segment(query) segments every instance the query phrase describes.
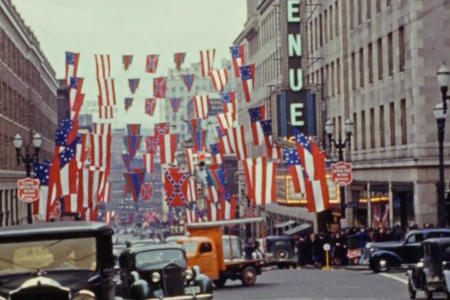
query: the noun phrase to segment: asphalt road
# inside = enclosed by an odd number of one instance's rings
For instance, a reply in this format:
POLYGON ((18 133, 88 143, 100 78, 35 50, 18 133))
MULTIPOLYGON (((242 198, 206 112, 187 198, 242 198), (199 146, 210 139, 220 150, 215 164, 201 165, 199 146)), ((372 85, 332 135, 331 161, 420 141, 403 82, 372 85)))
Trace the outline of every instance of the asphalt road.
MULTIPOLYGON (((245 300, 260 299, 281 299, 285 300, 296 299, 409 299, 406 283, 406 277, 402 271, 380 275, 367 271, 359 271, 339 270, 325 271, 312 269, 288 270, 280 270, 276 269, 264 273, 258 277, 257 282, 255 286, 246 288, 241 285, 240 281, 228 281, 224 288, 215 290, 214 295, 214 300, 224 300, 241 299, 245 300)), ((424 294, 418 294, 418 299, 424 299, 424 294)))

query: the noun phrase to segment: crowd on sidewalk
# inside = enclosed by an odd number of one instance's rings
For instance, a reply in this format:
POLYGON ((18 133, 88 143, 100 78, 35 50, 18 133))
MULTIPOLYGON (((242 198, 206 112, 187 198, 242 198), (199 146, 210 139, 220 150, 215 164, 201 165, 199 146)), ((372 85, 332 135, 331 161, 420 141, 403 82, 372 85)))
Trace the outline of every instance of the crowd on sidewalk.
MULTIPOLYGON (((318 268, 322 267, 325 263, 325 253, 322 246, 327 243, 331 246, 330 255, 330 264, 335 266, 348 265, 355 265, 360 263, 364 258, 364 248, 368 242, 398 241, 403 240, 406 234, 413 229, 418 229, 418 225, 411 225, 404 230, 399 225, 392 228, 349 228, 343 229, 337 232, 323 232, 316 234, 295 236, 296 240, 297 256, 299 266, 309 265, 313 265, 318 268)), ((423 228, 432 228, 433 224, 425 224, 423 228)))

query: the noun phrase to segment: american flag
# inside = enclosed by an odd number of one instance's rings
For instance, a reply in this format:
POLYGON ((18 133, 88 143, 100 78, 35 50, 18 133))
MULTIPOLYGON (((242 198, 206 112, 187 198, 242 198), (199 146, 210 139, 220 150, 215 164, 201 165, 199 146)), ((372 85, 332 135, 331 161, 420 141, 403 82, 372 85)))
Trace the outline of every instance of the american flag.
POLYGON ((143 153, 143 160, 146 172, 149 174, 154 172, 154 158, 155 154, 149 153, 143 153))
POLYGON ((265 107, 266 106, 262 105, 257 107, 248 109, 249 117, 250 115, 251 126, 254 144, 256 145, 260 145, 264 140, 265 135, 261 126, 261 121, 265 119, 265 107))
POLYGON ((151 55, 147 55, 146 64, 146 72, 151 73, 156 73, 157 68, 159 59, 159 55, 153 54, 151 55))
POLYGON ((133 56, 134 55, 124 55, 123 54, 122 59, 124 65, 124 69, 127 70, 128 70, 128 69, 132 62, 133 56))
POLYGON ((202 119, 206 120, 208 118, 209 114, 210 102, 209 95, 203 95, 199 96, 194 96, 193 100, 195 108, 196 116, 197 119, 202 119))
POLYGON ((214 165, 215 164, 222 164, 223 160, 223 156, 221 152, 220 153, 220 148, 218 143, 214 144, 212 144, 210 145, 210 149, 214 165))
POLYGON ((161 164, 173 164, 175 160, 175 151, 176 153, 178 135, 176 134, 166 134, 162 136, 161 137, 160 142, 159 147, 160 145, 161 155, 161 164))
POLYGON ((251 95, 254 88, 255 67, 254 64, 250 64, 252 65, 247 65, 239 67, 242 83, 245 99, 248 102, 252 101, 251 100, 251 95))
POLYGON ((40 182, 40 194, 39 201, 34 202, 34 214, 37 215, 40 220, 47 220, 47 215, 49 204, 49 186, 48 188, 49 182, 50 171, 51 165, 51 161, 46 160, 42 163, 34 163, 34 170, 35 176, 40 182))
POLYGON ((96 71, 98 89, 99 93, 98 97, 99 111, 99 119, 114 119, 114 107, 117 102, 116 100, 115 83, 114 79, 111 78, 111 69, 110 54, 106 55, 95 55, 96 71))
POLYGON ((193 174, 194 172, 194 168, 195 168, 193 155, 194 153, 194 149, 192 148, 188 148, 185 150, 187 162, 188 168, 189 173, 193 174))
POLYGON ((191 176, 193 177, 189 177, 188 185, 187 198, 187 202, 189 203, 193 203, 197 201, 197 197, 196 182, 195 177, 191 176))
POLYGON ((248 194, 252 196, 254 205, 265 205, 276 201, 276 183, 277 163, 269 161, 266 157, 258 157, 260 158, 253 159, 253 161, 248 164, 248 159, 247 162, 250 173, 247 184, 251 189, 251 193, 248 194))
POLYGON ((285 164, 288 167, 292 177, 293 186, 296 193, 306 192, 305 187, 304 170, 301 164, 300 157, 299 159, 298 151, 294 148, 292 149, 287 149, 283 151, 283 153, 285 164))
POLYGON ((201 66, 201 72, 203 77, 207 76, 209 73, 213 68, 215 56, 216 49, 211 49, 209 50, 201 50, 200 52, 201 66))
POLYGON ((233 149, 231 146, 230 140, 226 132, 219 126, 216 126, 217 130, 219 143, 219 148, 221 153, 224 154, 234 154, 233 149))
POLYGON ((236 212, 237 202, 236 198, 232 196, 228 193, 226 193, 221 196, 221 218, 224 220, 236 219, 236 212))
POLYGON ((247 152, 247 143, 245 137, 245 127, 242 125, 239 126, 227 129, 226 130, 227 134, 229 138, 230 144, 233 151, 236 155, 238 159, 239 160, 243 160, 247 158, 248 157, 247 152))
POLYGON ((236 113, 237 112, 236 103, 236 92, 234 91, 230 91, 228 92, 224 92, 220 93, 221 99, 223 104, 223 108, 224 112, 236 113))
POLYGON ((232 58, 235 76, 236 78, 240 77, 240 74, 239 67, 245 65, 245 46, 243 45, 236 45, 230 47, 230 50, 232 58))
POLYGON ((235 113, 228 112, 226 113, 220 113, 216 114, 216 117, 218 121, 219 125, 222 129, 226 129, 230 128, 235 127, 236 115, 235 113))
POLYGON ((223 70, 212 70, 209 74, 211 78, 213 85, 214 89, 217 91, 224 91, 225 88, 228 82, 228 71, 225 69, 221 69, 223 70))
POLYGON ((65 62, 65 80, 66 84, 70 84, 69 83, 68 81, 70 77, 76 77, 78 68, 79 58, 80 54, 78 53, 71 52, 67 51, 65 54, 66 57, 65 62))
POLYGON ((70 77, 69 90, 69 102, 71 114, 71 116, 70 116, 72 120, 77 119, 83 103, 85 95, 82 93, 82 89, 84 81, 84 79, 83 78, 75 77, 71 76, 73 77, 70 77))
POLYGON ((272 133, 272 120, 268 119, 270 120, 264 120, 260 122, 264 135, 265 142, 267 151, 267 157, 271 159, 281 159, 282 157, 282 153, 281 148, 273 144, 272 133))
POLYGON ((136 94, 135 93, 139 85, 140 81, 140 79, 138 78, 134 78, 132 79, 128 79, 130 90, 132 94, 136 94))

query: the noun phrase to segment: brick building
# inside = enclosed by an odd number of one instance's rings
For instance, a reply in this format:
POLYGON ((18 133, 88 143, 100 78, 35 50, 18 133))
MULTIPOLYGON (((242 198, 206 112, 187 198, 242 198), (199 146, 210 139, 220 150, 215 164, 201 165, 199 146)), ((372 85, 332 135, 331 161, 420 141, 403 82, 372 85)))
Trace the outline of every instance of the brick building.
POLYGON ((30 28, 26 26, 18 13, 9 0, 0 1, 0 226, 6 226, 21 223, 26 217, 25 205, 17 201, 17 179, 24 177, 24 166, 17 166, 15 150, 12 141, 17 132, 24 138, 24 144, 31 143, 29 139, 29 131, 41 133, 43 141, 40 154, 40 159, 50 159, 53 153, 54 145, 53 140, 57 122, 57 91, 59 84, 55 77, 55 73, 40 48, 39 43, 30 28))

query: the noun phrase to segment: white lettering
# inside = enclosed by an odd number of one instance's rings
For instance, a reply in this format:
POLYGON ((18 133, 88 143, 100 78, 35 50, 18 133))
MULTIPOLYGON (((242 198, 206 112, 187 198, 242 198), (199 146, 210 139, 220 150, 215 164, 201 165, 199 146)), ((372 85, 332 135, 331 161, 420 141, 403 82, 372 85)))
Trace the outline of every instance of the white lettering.
POLYGON ((288 23, 293 22, 300 22, 300 18, 299 14, 300 8, 299 9, 300 4, 300 0, 288 0, 287 5, 287 17, 288 23), (298 16, 295 16, 295 14, 298 14, 298 16))
POLYGON ((289 34, 288 37, 288 47, 289 57, 290 57, 294 56, 294 52, 296 56, 301 56, 302 54, 302 44, 300 32, 296 34, 289 34))
POLYGON ((291 90, 294 91, 298 91, 302 90, 303 86, 302 69, 298 68, 296 74, 294 69, 289 69, 289 85, 291 90))
POLYGON ((290 106, 290 122, 292 126, 304 126, 305 123, 303 119, 302 118, 303 114, 303 110, 304 106, 303 103, 292 103, 290 106))

